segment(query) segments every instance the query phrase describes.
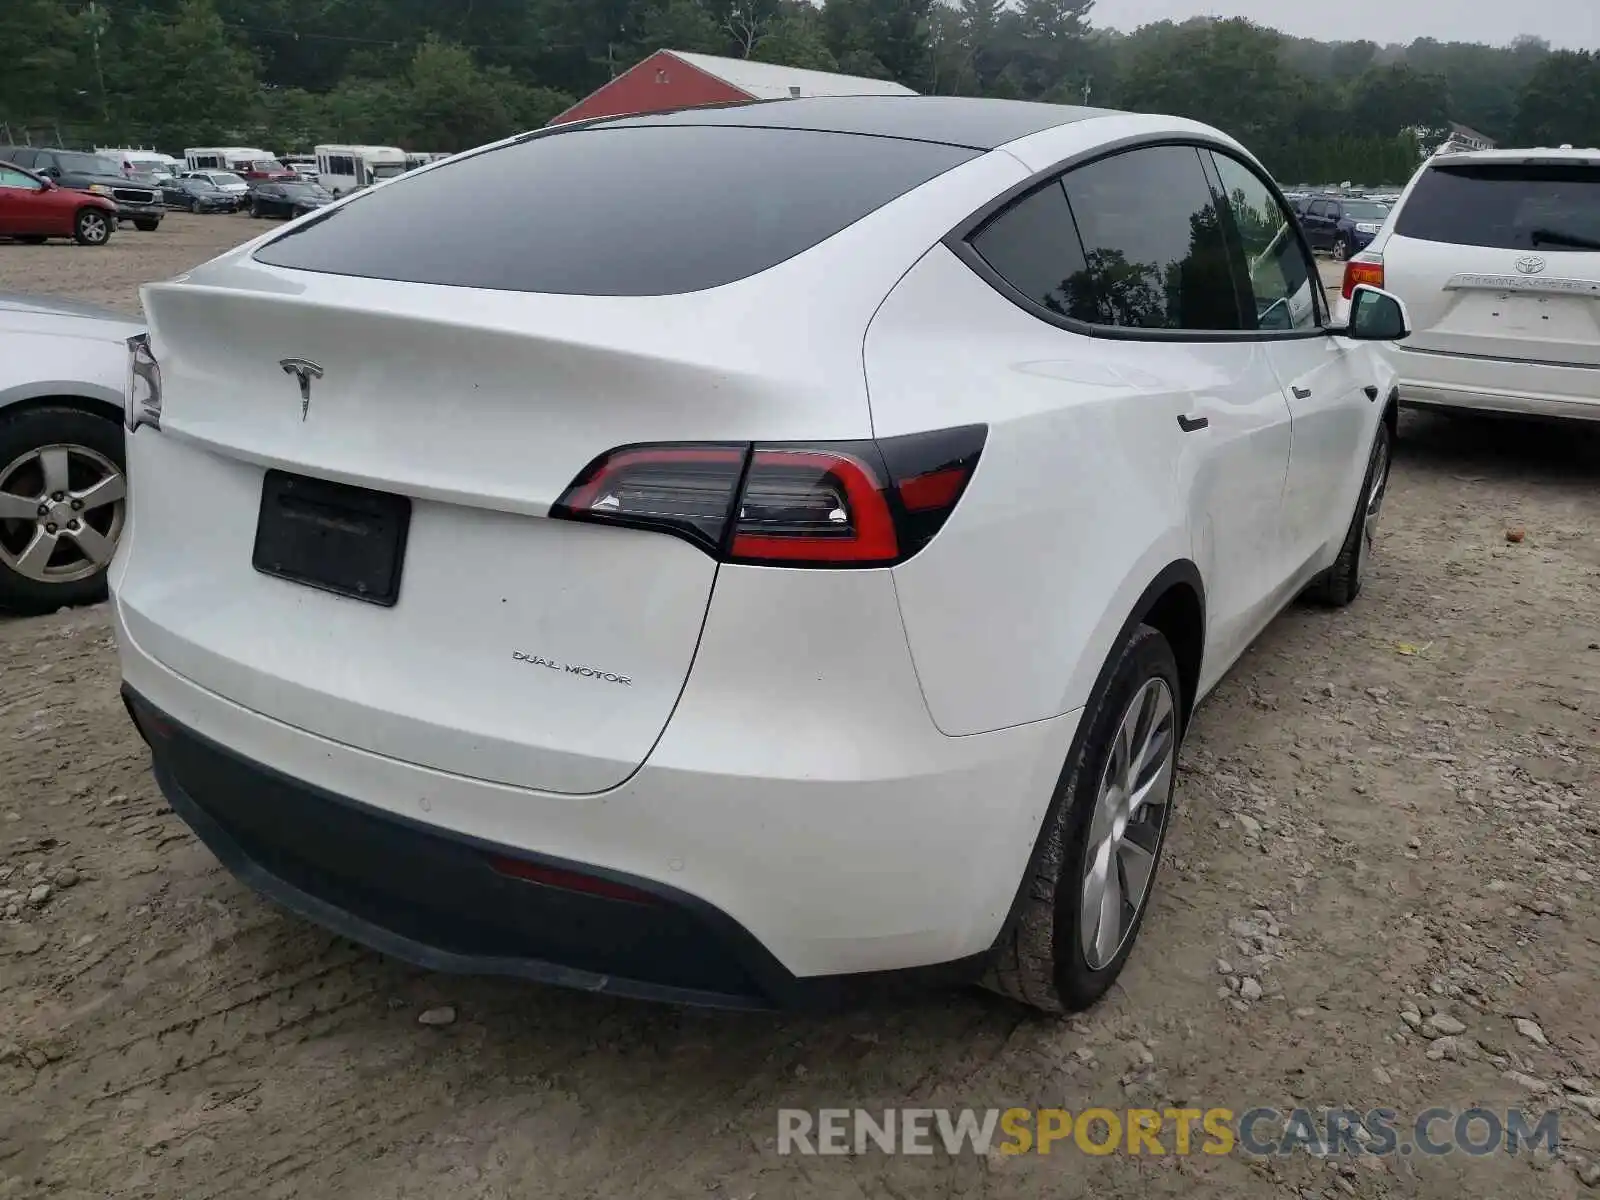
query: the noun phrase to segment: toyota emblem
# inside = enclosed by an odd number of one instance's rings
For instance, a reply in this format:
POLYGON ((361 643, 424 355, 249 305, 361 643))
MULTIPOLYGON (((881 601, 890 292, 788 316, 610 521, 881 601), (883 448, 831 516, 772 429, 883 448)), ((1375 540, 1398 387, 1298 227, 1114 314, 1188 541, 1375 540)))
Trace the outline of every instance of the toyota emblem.
POLYGON ((1515 265, 1517 271, 1524 275, 1531 275, 1538 274, 1544 271, 1547 265, 1545 258, 1535 255, 1527 255, 1517 259, 1515 265))

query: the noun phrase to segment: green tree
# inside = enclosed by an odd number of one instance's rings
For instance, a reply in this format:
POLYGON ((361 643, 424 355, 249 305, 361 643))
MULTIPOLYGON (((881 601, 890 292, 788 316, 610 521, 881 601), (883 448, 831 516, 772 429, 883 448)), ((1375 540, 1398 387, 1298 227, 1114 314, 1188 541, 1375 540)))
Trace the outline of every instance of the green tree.
POLYGON ((1590 51, 1559 51, 1546 56, 1520 91, 1513 133, 1517 142, 1526 145, 1592 144, 1600 127, 1600 56, 1590 51))
POLYGON ((1432 135, 1441 134, 1451 120, 1448 85, 1443 76, 1420 72, 1403 62, 1383 67, 1371 67, 1353 84, 1349 104, 1351 125, 1365 133, 1391 137, 1413 127, 1425 129, 1432 135))
POLYGON ((249 134, 259 89, 252 56, 229 32, 211 0, 182 0, 169 12, 146 11, 135 19, 127 46, 106 73, 113 81, 119 125, 137 131, 137 140, 149 139, 172 146, 226 142, 249 134))
POLYGON ((92 72, 92 64, 85 61, 89 48, 82 23, 73 19, 60 0, 3 0, 0 4, 0 90, 0 121, 21 123, 58 116, 75 107, 71 95, 85 68, 92 72))
POLYGON ((1087 47, 1088 15, 1094 0, 1022 0, 1016 8, 1000 15, 995 36, 997 48, 1006 61, 1005 73, 1009 75, 1008 86, 1025 98, 1080 103, 1084 79, 1089 72, 1087 47))
POLYGON ((750 57, 755 60, 800 68, 827 71, 839 71, 839 63, 828 47, 819 12, 804 0, 796 0, 783 8, 757 41, 750 57))
POLYGON ((823 12, 824 33, 842 71, 892 78, 920 91, 931 78, 931 55, 929 43, 929 16, 932 0, 827 0, 823 12))
POLYGON ((727 53, 729 36, 706 5, 697 0, 664 0, 659 4, 645 11, 640 21, 640 35, 636 43, 639 51, 646 54, 662 48, 719 55, 727 53))
POLYGON ((1281 61, 1282 35, 1242 19, 1219 21, 1196 21, 1164 28, 1148 39, 1128 63, 1117 96, 1123 106, 1142 111, 1157 111, 1206 121, 1233 135, 1268 160, 1279 156, 1294 140, 1292 123, 1310 84, 1281 61))

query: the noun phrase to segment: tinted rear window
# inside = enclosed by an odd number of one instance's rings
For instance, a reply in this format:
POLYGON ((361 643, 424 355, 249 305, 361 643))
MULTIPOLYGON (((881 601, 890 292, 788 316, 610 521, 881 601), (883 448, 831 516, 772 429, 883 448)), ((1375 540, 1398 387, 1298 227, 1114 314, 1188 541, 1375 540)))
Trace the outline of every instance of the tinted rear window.
POLYGON ((1576 165, 1483 165, 1429 168, 1422 176, 1396 219, 1395 234, 1420 240, 1515 250, 1600 248, 1600 166, 1576 165), (1596 243, 1596 248, 1564 244, 1572 240, 1596 243))
POLYGON ((257 260, 279 266, 345 275, 505 290, 585 295, 664 295, 701 290, 748 277, 801 253, 900 195, 980 153, 971 149, 914 141, 787 129, 666 126, 588 129, 543 136, 397 180, 285 235, 255 252, 257 260))
POLYGON ((1024 198, 972 238, 972 245, 997 274, 1032 301, 1057 314, 1081 320, 1093 320, 1096 314, 1092 305, 1084 306, 1080 284, 1088 267, 1067 198, 1058 180, 1024 198))

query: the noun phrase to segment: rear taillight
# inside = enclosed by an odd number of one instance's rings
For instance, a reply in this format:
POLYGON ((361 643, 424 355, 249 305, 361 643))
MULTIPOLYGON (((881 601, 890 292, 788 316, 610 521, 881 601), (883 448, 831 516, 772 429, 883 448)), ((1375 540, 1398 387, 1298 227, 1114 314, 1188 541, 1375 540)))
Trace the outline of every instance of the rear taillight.
POLYGON ((1345 267, 1342 288, 1343 299, 1349 300, 1356 286, 1367 285, 1383 289, 1385 277, 1384 263, 1381 255, 1361 255, 1348 260, 1345 267))
POLYGON ((589 464, 552 508, 552 517, 657 530, 685 538, 723 561, 786 566, 851 567, 892 565, 914 555, 936 534, 960 498, 977 465, 987 431, 982 425, 873 441, 807 444, 661 444, 618 447, 589 464))
POLYGON ((133 433, 143 424, 159 429, 162 406, 162 387, 160 367, 151 350, 148 334, 139 334, 127 339, 128 371, 125 383, 125 416, 127 429, 133 433))

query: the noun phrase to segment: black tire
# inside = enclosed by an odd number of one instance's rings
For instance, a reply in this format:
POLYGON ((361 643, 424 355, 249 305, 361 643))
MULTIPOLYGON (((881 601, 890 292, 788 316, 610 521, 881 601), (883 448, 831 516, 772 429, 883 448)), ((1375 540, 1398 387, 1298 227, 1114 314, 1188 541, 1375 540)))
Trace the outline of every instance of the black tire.
POLYGON ((1083 733, 1074 758, 1066 764, 1025 880, 1018 912, 996 946, 982 985, 1003 995, 1048 1012, 1080 1011, 1096 1003, 1117 979, 1135 945, 1156 882, 1176 777, 1176 758, 1183 733, 1180 675, 1172 648, 1160 631, 1140 624, 1117 651, 1113 670, 1085 709, 1083 733), (1148 881, 1138 908, 1117 952, 1100 968, 1090 966, 1079 934, 1090 825, 1113 749, 1113 739, 1131 703, 1152 680, 1163 680, 1172 700, 1173 763, 1148 881))
MULTIPOLYGON (((0 474, 5 472, 9 464, 40 447, 56 444, 83 446, 109 460, 125 476, 126 467, 122 426, 118 421, 67 406, 53 404, 0 416, 0 474)), ((60 607, 99 602, 107 595, 105 567, 89 577, 69 582, 53 583, 33 579, 16 571, 0 557, 0 612, 22 615, 34 615, 56 611, 60 607)), ((24 530, 15 522, 0 522, 0 539, 11 545, 24 530)))
POLYGON ((263 212, 256 200, 251 200, 249 208, 249 214, 252 219, 261 219, 263 216, 263 212))
POLYGON ((102 246, 108 242, 116 226, 116 218, 102 209, 90 207, 79 209, 74 221, 74 239, 78 244, 88 246, 102 246))
POLYGON ((191 197, 188 201, 187 206, 187 210, 192 214, 199 214, 201 210, 201 206, 199 200, 191 197))
POLYGON ((160 223, 160 219, 135 219, 133 222, 135 229, 141 232, 154 232, 158 230, 160 223))
POLYGON ((1350 258, 1352 246, 1348 237, 1342 234, 1333 241, 1332 254, 1336 261, 1345 262, 1350 258))
POLYGON ((1375 520, 1381 509, 1387 487, 1392 435, 1387 421, 1380 421, 1349 528, 1335 563, 1308 588, 1306 594, 1311 601, 1332 607, 1346 607, 1358 596, 1362 588, 1367 558, 1370 554, 1368 514, 1375 520))

